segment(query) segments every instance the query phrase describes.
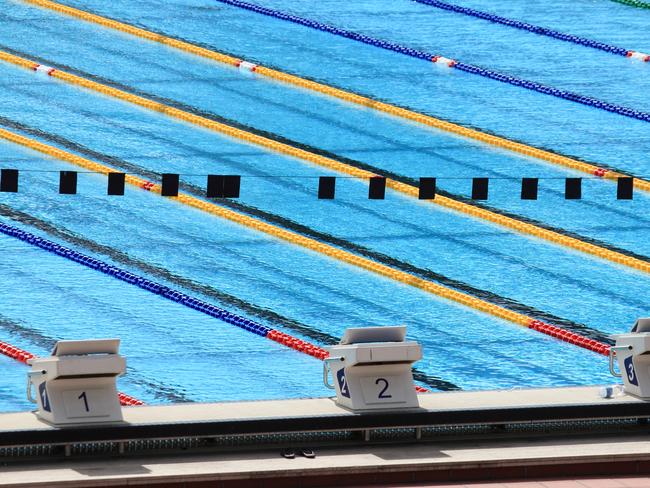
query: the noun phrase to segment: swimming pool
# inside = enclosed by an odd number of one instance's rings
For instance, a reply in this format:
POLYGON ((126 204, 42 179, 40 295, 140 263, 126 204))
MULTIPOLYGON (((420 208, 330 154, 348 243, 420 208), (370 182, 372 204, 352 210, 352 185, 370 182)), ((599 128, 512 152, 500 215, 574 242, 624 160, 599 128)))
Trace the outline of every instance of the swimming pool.
MULTIPOLYGON (((226 308, 265 325, 314 342, 331 340, 350 326, 407 324, 410 336, 424 344, 425 358, 416 365, 421 372, 464 389, 585 384, 609 381, 603 357, 257 232, 137 189, 127 189, 126 197, 106 197, 104 175, 79 174, 79 196, 57 195, 58 171, 76 168, 20 147, 1 143, 2 166, 23 169, 20 194, 0 194, 0 220, 226 308)), ((550 315, 562 323, 582 324, 607 334, 625 331, 637 317, 647 314, 648 276, 636 271, 388 191, 386 201, 367 200, 367 182, 351 178, 339 179, 335 201, 316 200, 317 176, 340 174, 184 123, 2 63, 4 91, 0 92, 1 127, 133 173, 179 172, 187 184, 204 185, 205 174, 243 174, 240 204, 250 212, 262 210, 285 228, 299 224, 347 249, 380 253, 402 266, 410 265, 550 315)), ((468 197, 472 177, 492 177, 488 205, 643 256, 647 255, 648 198, 638 191, 633 201, 616 201, 614 183, 597 179, 584 180, 583 201, 564 201, 563 178, 580 174, 264 79, 19 2, 7 1, 1 11, 0 49, 178 104, 191 111, 226 118, 310 148, 322 150, 410 178, 437 176, 439 188, 468 197), (521 176, 541 177, 539 201, 521 201, 518 193, 521 176)), ((121 381, 122 390, 147 402, 196 401, 322 396, 319 361, 3 235, 1 339, 42 355, 57 338, 121 336, 131 370, 121 381)), ((461 73, 214 2, 83 2, 69 4, 161 32, 428 113, 642 176, 650 138, 646 123, 461 73)), ((400 4, 325 2, 293 2, 257 3, 464 60, 639 109, 650 110, 643 95, 650 66, 405 1, 400 4), (467 42, 467 32, 482 32, 485 43, 467 42)), ((626 7, 603 1, 591 31, 582 21, 579 34, 648 51, 637 18, 650 12, 627 12, 626 7), (613 18, 631 23, 626 36, 606 31, 613 18)), ((23 393, 24 366, 3 358, 2 410, 27 408, 23 393)), ((527 20, 566 30, 572 26, 550 11, 532 12, 527 20)))

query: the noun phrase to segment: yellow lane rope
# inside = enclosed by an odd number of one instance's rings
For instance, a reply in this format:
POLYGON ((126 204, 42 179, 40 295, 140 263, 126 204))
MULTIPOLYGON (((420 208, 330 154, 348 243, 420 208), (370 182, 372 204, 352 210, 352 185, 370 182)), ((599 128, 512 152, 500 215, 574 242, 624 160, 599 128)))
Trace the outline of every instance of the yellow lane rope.
MULTIPOLYGON (((306 161, 346 174, 363 179, 368 179, 377 175, 327 157, 317 154, 218 122, 139 96, 75 75, 39 64, 0 50, 0 60, 22 67, 46 73, 50 76, 87 89, 152 110, 201 127, 289 156, 306 161)), ((443 207, 526 234, 533 236, 616 263, 646 272, 650 272, 650 263, 645 261, 540 227, 444 196, 439 195, 431 202, 443 207)), ((415 186, 393 180, 387 179, 386 184, 389 188, 411 197, 418 198, 420 190, 415 186)))
MULTIPOLYGON (((247 63, 258 74, 291 85, 328 95, 348 102, 366 107, 441 130, 530 157, 607 179, 614 180, 628 175, 609 170, 572 158, 469 128, 391 104, 379 101, 324 84, 263 66, 247 63)), ((231 66, 240 66, 243 60, 189 43, 78 9, 49 0, 24 0, 25 2, 99 25, 172 47, 179 50, 231 66)), ((633 183, 636 188, 650 193, 650 181, 634 178, 633 183)))
MULTIPOLYGON (((528 328, 534 319, 452 289, 376 262, 293 232, 183 193, 179 193, 179 197, 167 197, 189 206, 255 230, 327 256, 431 293, 435 295, 528 328)), ((49 156, 54 158, 100 174, 107 174, 115 169, 96 162, 7 130, 0 128, 0 138, 49 156)), ((135 176, 126 174, 125 180, 128 184, 159 194, 161 193, 161 186, 135 176)))

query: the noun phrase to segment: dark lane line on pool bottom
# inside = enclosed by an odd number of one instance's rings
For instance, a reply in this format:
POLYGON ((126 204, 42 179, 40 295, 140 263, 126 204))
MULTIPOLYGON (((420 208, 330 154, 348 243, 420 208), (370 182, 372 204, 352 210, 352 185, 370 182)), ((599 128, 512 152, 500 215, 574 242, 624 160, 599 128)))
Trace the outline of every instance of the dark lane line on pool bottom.
MULTIPOLYGON (((254 216, 304 235, 362 255, 376 261, 442 284, 512 310, 584 335, 592 339, 612 345, 613 341, 605 334, 586 325, 572 321, 521 303, 517 301, 470 285, 384 254, 327 233, 321 232, 287 218, 234 200, 222 199, 217 204, 254 216)), ((161 175, 130 162, 98 152, 59 136, 26 126, 0 116, 0 122, 14 128, 58 144, 79 153, 119 168, 130 173, 135 173, 160 183, 161 175)), ((224 302, 255 314, 265 319, 281 323, 288 328, 304 334, 309 337, 325 344, 334 344, 337 340, 326 334, 320 336, 310 327, 297 322, 289 323, 288 319, 277 314, 265 315, 244 308, 245 302, 229 295, 217 291, 217 295, 209 295, 224 302)), ((180 182, 180 187, 187 192, 201 198, 205 196, 204 190, 197 186, 184 182, 180 182)), ((36 219, 26 214, 19 215, 18 211, 0 208, 3 214, 12 218, 12 213, 21 218, 36 219)), ((199 288, 206 285, 199 285, 188 280, 188 287, 197 286, 196 292, 205 293, 199 288)), ((55 232, 56 228, 52 226, 52 230, 47 232, 55 232)))
MULTIPOLYGON (((232 295, 223 292, 213 287, 176 274, 165 268, 147 263, 109 246, 104 245, 78 235, 71 231, 0 203, 0 214, 22 224, 34 227, 53 236, 61 239, 93 252, 104 255, 118 262, 192 291, 210 297, 265 320, 277 323, 287 329, 301 334, 324 345, 330 345, 338 343, 339 339, 331 335, 318 331, 307 325, 279 314, 269 309, 260 307, 232 295)), ((462 390, 459 386, 433 375, 424 372, 414 367, 413 372, 414 379, 438 390, 445 391, 462 390)), ((39 337, 39 332, 33 331, 33 336, 28 336, 32 341, 35 337, 42 342, 33 341, 40 346, 47 339, 39 337)), ((28 328, 16 329, 23 332, 26 337, 28 328)), ((186 399, 171 399, 175 401, 190 401, 186 399)), ((48 344, 53 343, 53 338, 48 344)))
MULTIPOLYGON (((30 342, 37 346, 46 350, 52 349, 54 345, 59 339, 51 337, 7 317, 0 313, 0 328, 12 334, 30 342)), ((184 392, 178 390, 166 384, 160 384, 144 377, 138 370, 128 366, 127 373, 134 384, 143 386, 147 388, 153 393, 155 397, 172 402, 192 402, 192 400, 186 396, 184 392)))
MULTIPOLYGON (((417 185, 413 179, 380 170, 368 164, 335 155, 328 156, 329 152, 289 140, 276 134, 270 134, 256 129, 246 130, 243 125, 216 115, 206 116, 200 115, 202 111, 193 107, 187 107, 182 103, 171 100, 165 104, 166 99, 149 94, 95 75, 91 75, 79 70, 59 71, 59 65, 49 73, 54 77, 68 76, 79 77, 78 83, 85 87, 87 83, 99 85, 91 89, 100 93, 106 94, 107 90, 115 90, 120 93, 109 95, 115 98, 132 102, 137 106, 149 108, 147 104, 151 102, 159 104, 161 109, 151 109, 158 113, 167 113, 172 110, 178 111, 184 116, 170 115, 180 120, 189 121, 191 117, 195 117, 201 121, 194 124, 207 129, 206 123, 215 123, 260 139, 253 144, 275 151, 330 168, 332 163, 342 166, 335 170, 353 174, 352 168, 359 170, 369 176, 356 176, 362 178, 378 175, 383 175, 389 178, 389 187, 413 197, 417 196, 417 185), (289 152, 275 148, 268 144, 276 142, 284 146, 289 152), (138 97, 141 101, 133 101, 130 97, 138 97), (305 154, 300 155, 294 154, 294 150, 305 154), (312 158, 322 158, 317 162, 312 158)), ((650 259, 623 249, 619 250, 610 244, 600 245, 592 238, 585 238, 566 230, 541 223, 538 226, 534 220, 479 204, 467 198, 454 196, 447 192, 440 191, 437 203, 442 206, 487 222, 499 225, 517 233, 529 234, 557 245, 565 246, 633 269, 650 272, 650 259), (476 212, 468 210, 472 207, 476 208, 476 212)), ((8 61, 23 67, 25 63, 34 63, 32 70, 40 66, 35 62, 16 56, 22 52, 9 49, 14 54, 4 53, 10 57, 17 57, 8 61)), ((218 133, 227 134, 220 128, 211 128, 218 133)))

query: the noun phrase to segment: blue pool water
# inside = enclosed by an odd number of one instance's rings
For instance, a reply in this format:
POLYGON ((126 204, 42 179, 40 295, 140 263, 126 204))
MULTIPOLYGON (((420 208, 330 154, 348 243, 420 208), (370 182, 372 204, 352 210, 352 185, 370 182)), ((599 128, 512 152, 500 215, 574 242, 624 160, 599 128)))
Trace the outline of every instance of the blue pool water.
MULTIPOLYGON (((500 134, 607 164, 625 164, 629 171, 643 172, 643 154, 648 151, 649 137, 645 123, 625 118, 468 74, 454 72, 414 59, 232 7, 210 2, 174 2, 155 9, 150 2, 140 3, 142 11, 123 0, 108 4, 98 1, 83 2, 98 12, 174 34, 290 71, 322 80, 464 123, 487 128, 500 134), (176 18, 188 19, 183 23, 176 22, 176 18)), ((486 27, 503 29, 512 40, 526 36, 515 45, 530 44, 540 46, 535 56, 522 60, 521 69, 539 68, 530 73, 521 70, 517 74, 535 79, 550 69, 548 43, 554 43, 552 53, 570 48, 578 52, 568 65, 564 63, 566 81, 574 79, 583 64, 583 57, 601 59, 599 78, 608 75, 610 84, 618 86, 630 97, 643 97, 644 89, 618 82, 623 72, 642 70, 646 79, 650 66, 632 63, 624 58, 515 30, 474 19, 478 29, 486 27)), ((647 25, 648 12, 627 8, 625 16, 619 12, 622 6, 613 4, 612 9, 638 34, 636 43, 642 47, 648 43, 642 26, 647 25)), ((615 41, 600 34, 612 27, 607 9, 600 9, 600 15, 590 23, 603 26, 588 35, 599 40, 615 41)), ((414 47, 425 47, 427 39, 438 39, 442 42, 446 36, 423 32, 424 38, 412 39, 414 47)), ((509 59, 516 50, 510 47, 491 52, 491 59, 509 59)), ((383 19, 373 1, 365 10, 367 19, 383 19)), ((404 0, 398 8, 408 11, 427 7, 404 0)), ((310 2, 291 2, 292 12, 305 15, 304 6, 310 2)), ((412 32, 411 16, 402 23, 402 32, 412 32)), ((592 2, 584 0, 581 9, 593 15, 592 2)), ((465 17, 447 15, 452 23, 465 23, 465 17)), ((564 2, 554 2, 555 10, 564 11, 564 2)), ((466 46, 481 45, 473 36, 466 46)), ((347 8, 344 1, 330 15, 347 8)), ((273 8, 280 8, 284 4, 273 2, 273 8)), ((492 1, 481 7, 487 11, 492 1)), ((562 85, 576 90, 576 85, 562 85)), ((581 88, 592 83, 587 79, 581 88)), ((610 100, 628 104, 627 100, 610 100)), ((549 22, 549 27, 559 27, 549 22)), ((335 19, 317 17, 329 21, 335 19)))
MULTIPOLYGON (((1 63, 0 116, 14 126, 41 130, 41 141, 78 151, 87 148, 153 172, 181 172, 183 181, 203 186, 206 173, 243 174, 241 202, 404 261, 608 334, 626 331, 636 318, 648 314, 649 276, 389 192, 385 201, 367 201, 367 184, 353 179, 339 179, 336 201, 316 200, 317 177, 334 173, 1 63)), ((609 381, 605 358, 189 208, 131 187, 123 198, 105 196, 105 177, 89 174, 79 175, 79 196, 57 195, 58 171, 74 167, 7 143, 0 143, 0 166, 23 169, 19 195, 0 194, 0 204, 139 261, 305 325, 308 329, 338 337, 348 326, 407 324, 410 336, 424 344, 425 356, 417 368, 466 389, 603 383, 609 381)), ((472 176, 492 176, 489 205, 648 256, 648 197, 638 193, 633 201, 616 201, 613 183, 586 178, 581 201, 564 201, 564 177, 581 175, 315 95, 14 1, 0 1, 0 49, 12 49, 41 62, 79 70, 328 151, 410 177, 437 176, 441 188, 468 196, 472 176), (518 200, 521 176, 541 177, 539 202, 518 200)), ((56 339, 118 335, 130 367, 120 389, 147 402, 236 400, 327 395, 320 381, 321 362, 6 236, 1 236, 0 339, 43 355, 56 339)), ((70 1, 69 4, 237 54, 262 63, 557 151, 643 175, 650 142, 649 124, 476 77, 442 69, 423 62, 205 0, 127 2, 70 1)), ((427 7, 413 2, 267 1, 261 4, 635 108, 650 110, 646 97, 650 65, 427 7)), ((546 9, 517 10, 515 1, 508 10, 479 0, 462 4, 635 49, 650 50, 638 16, 650 14, 605 1, 589 17, 572 23, 556 12, 567 7, 558 1, 546 9), (627 22, 624 35, 615 26, 627 22)), ((0 410, 28 408, 23 396, 24 366, 1 357, 0 410)), ((111 263, 116 255, 64 240, 0 212, 0 220, 111 263)), ((282 331, 310 339, 278 322, 171 283, 167 284, 282 331)), ((160 282, 164 280, 141 270, 131 270, 160 282)), ((572 5, 574 17, 585 10, 572 5)))

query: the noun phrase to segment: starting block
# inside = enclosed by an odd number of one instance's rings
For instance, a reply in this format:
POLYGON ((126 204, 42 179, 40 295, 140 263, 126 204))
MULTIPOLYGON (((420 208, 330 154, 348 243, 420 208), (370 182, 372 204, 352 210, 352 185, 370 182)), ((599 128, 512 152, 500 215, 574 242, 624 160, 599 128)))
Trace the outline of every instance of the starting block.
POLYGON ((38 405, 36 416, 54 425, 79 424, 87 424, 123 421, 115 380, 126 371, 126 359, 118 354, 119 346, 119 339, 103 339, 99 340, 58 341, 49 357, 35 358, 28 361, 32 368, 28 373, 27 384, 27 398, 38 405), (33 386, 38 394, 33 398, 33 386))
POLYGON ((326 386, 336 390, 336 404, 355 411, 371 411, 385 409, 389 410, 419 407, 410 365, 423 357, 419 343, 405 340, 406 326, 391 327, 348 328, 339 344, 326 348, 331 356, 324 360, 323 381, 326 386), (329 383, 330 372, 335 380, 333 385, 329 383))
POLYGON ((631 394, 643 399, 650 399, 650 318, 643 318, 637 320, 630 333, 615 335, 616 345, 610 348, 610 371, 612 375, 623 379, 625 393, 631 394), (621 373, 617 373, 614 368, 614 358, 616 358, 621 373))

